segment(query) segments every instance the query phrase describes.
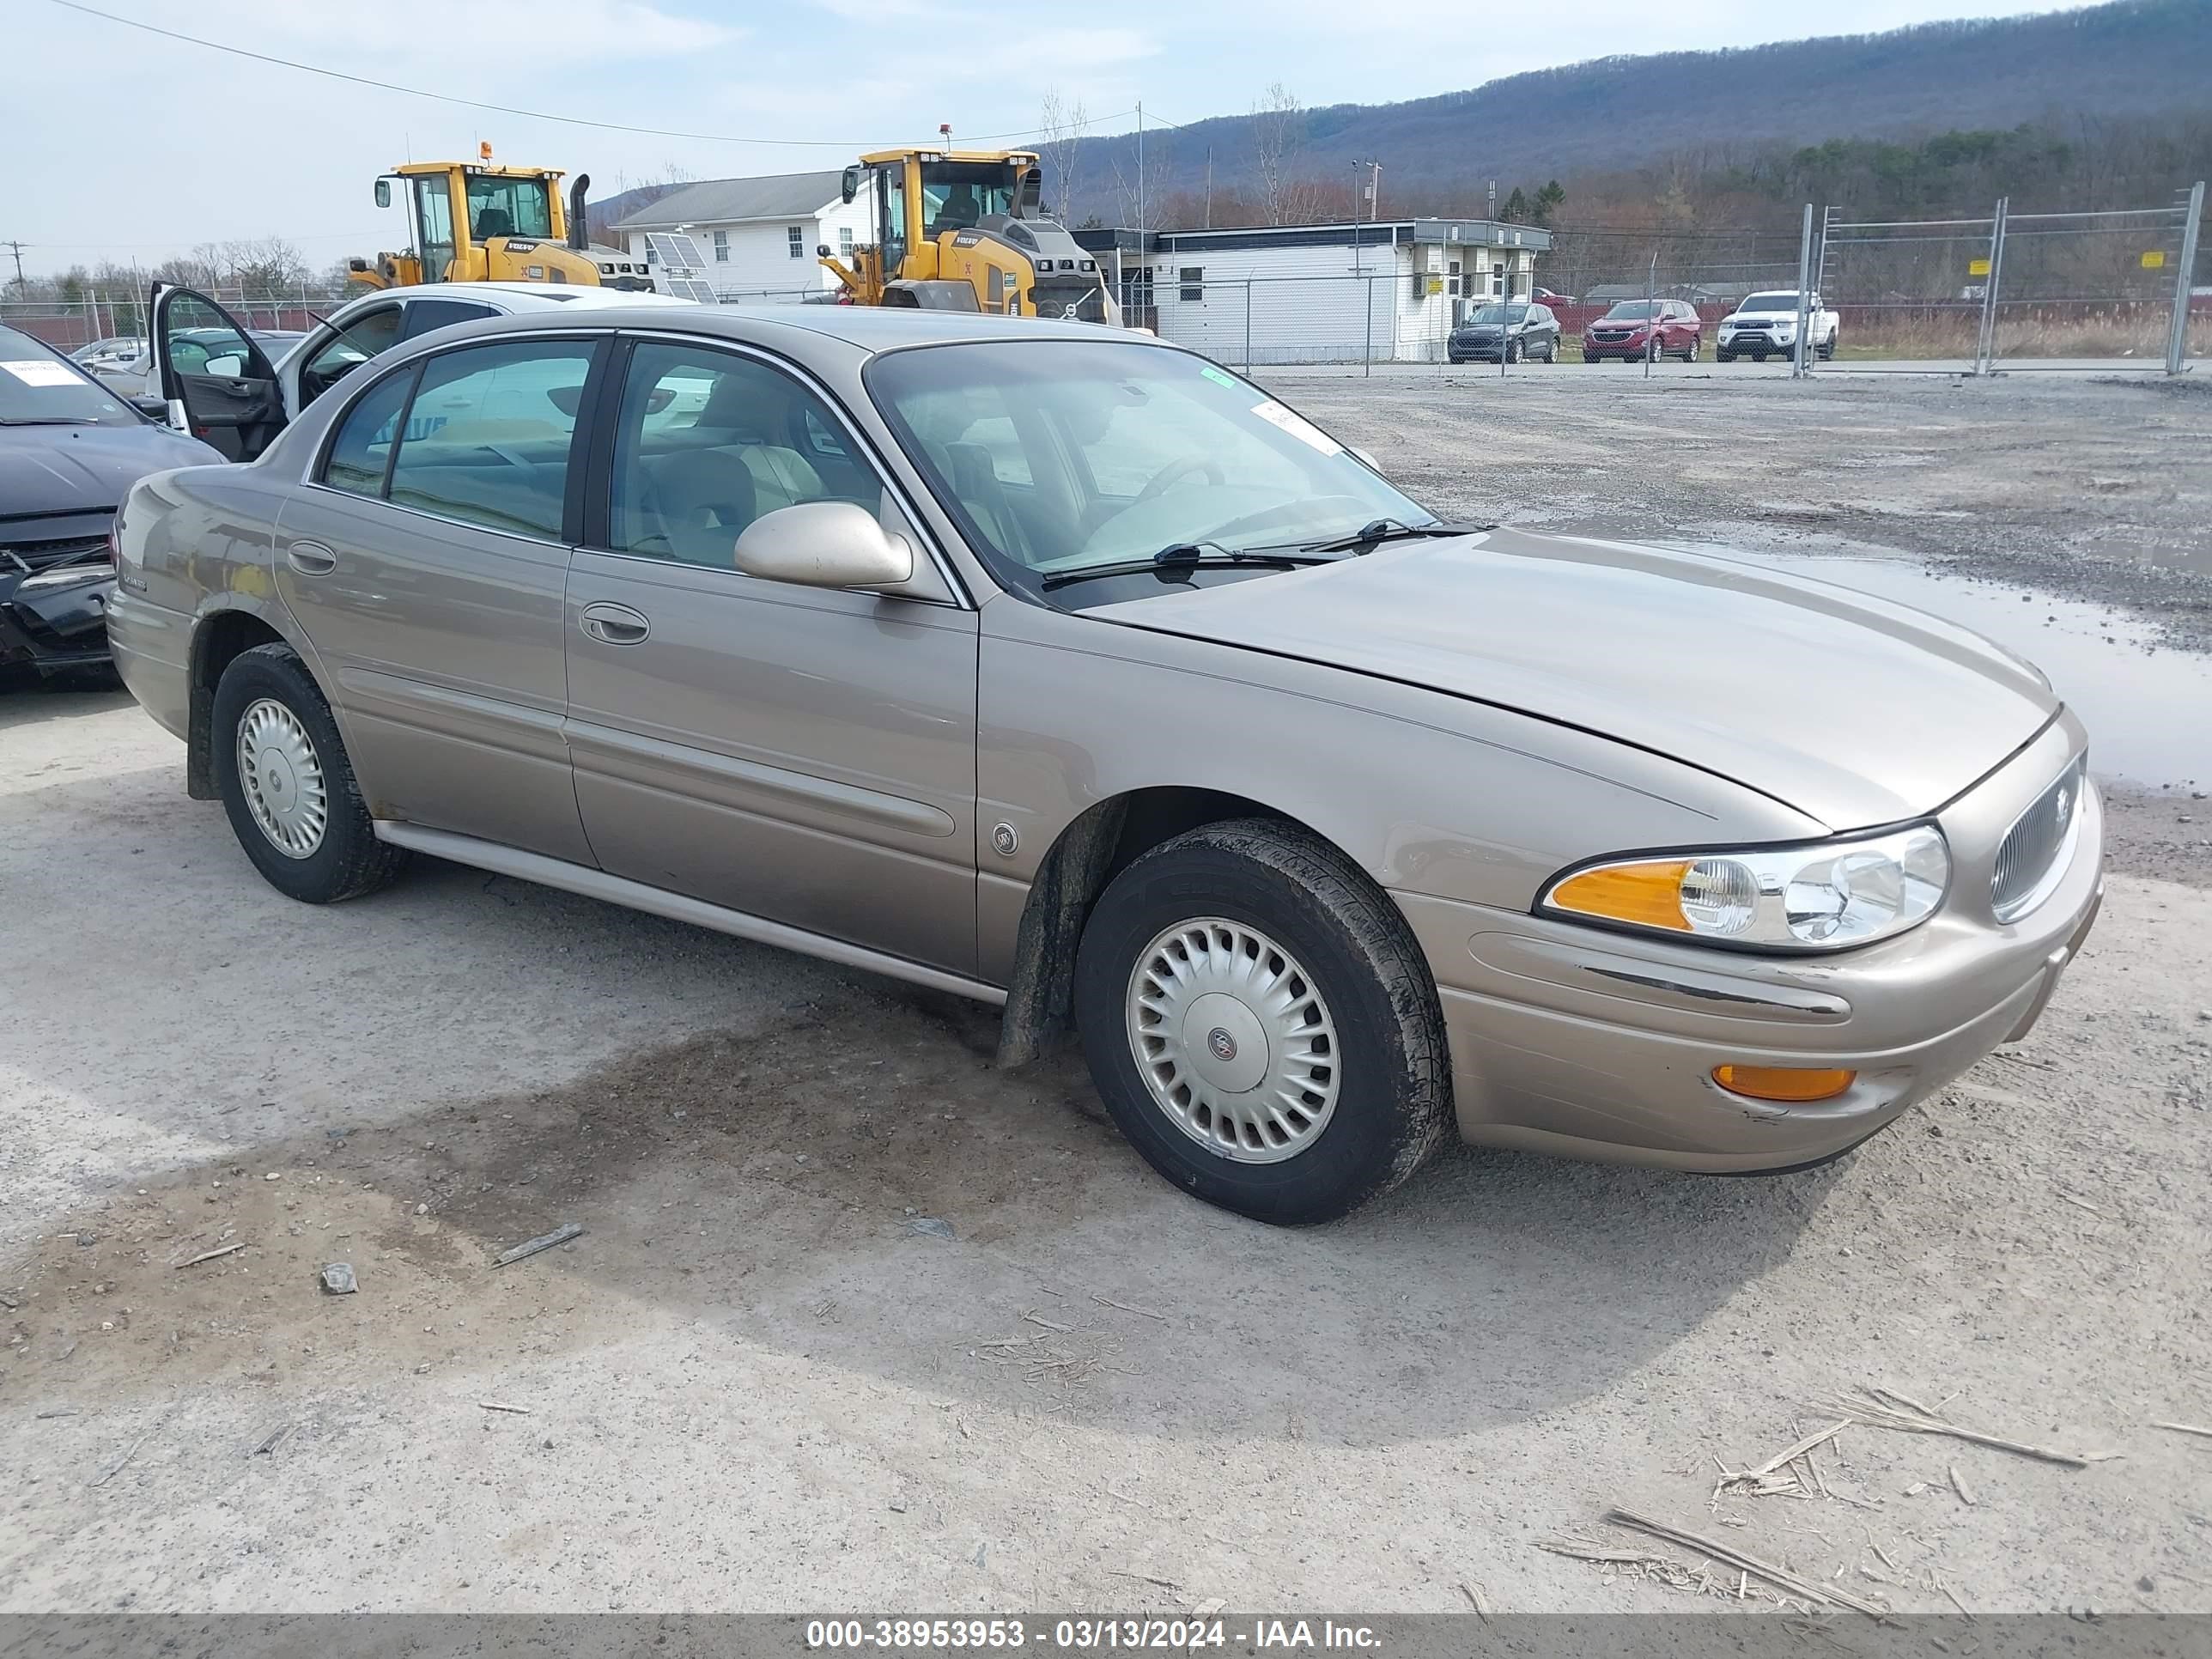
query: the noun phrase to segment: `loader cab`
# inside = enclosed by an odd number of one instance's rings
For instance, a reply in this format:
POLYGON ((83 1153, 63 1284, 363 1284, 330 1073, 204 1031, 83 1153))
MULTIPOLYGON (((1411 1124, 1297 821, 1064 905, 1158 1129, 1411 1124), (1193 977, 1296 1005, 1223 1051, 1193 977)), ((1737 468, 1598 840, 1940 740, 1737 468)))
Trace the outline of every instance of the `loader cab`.
POLYGON ((376 181, 377 205, 389 207, 395 181, 404 194, 418 275, 405 279, 428 283, 493 279, 523 273, 492 270, 489 242, 509 238, 556 250, 540 259, 556 259, 568 229, 556 171, 441 163, 405 165, 376 181))

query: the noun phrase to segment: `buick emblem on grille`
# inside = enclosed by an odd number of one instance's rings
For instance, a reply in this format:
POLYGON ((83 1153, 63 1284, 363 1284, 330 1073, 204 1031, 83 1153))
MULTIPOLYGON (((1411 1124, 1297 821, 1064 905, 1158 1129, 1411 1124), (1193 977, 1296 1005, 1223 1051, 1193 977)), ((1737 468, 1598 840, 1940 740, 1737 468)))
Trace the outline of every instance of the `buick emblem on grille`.
POLYGON ((1224 1028, 1215 1027, 1209 1033, 1207 1039, 1208 1047, 1216 1059, 1224 1062, 1233 1060, 1237 1054, 1237 1046, 1232 1036, 1224 1028))
POLYGON ((2070 820, 2073 808, 2073 791, 2069 785, 2063 784, 2054 792, 2052 799, 2054 828, 2062 831, 2070 820))

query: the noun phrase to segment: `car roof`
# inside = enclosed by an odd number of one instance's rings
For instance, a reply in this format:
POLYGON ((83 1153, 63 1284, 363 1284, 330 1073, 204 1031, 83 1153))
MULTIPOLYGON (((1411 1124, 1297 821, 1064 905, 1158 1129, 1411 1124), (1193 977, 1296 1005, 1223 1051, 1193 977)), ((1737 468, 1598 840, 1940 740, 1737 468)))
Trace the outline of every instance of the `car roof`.
MULTIPOLYGON (((657 332, 678 332, 765 346, 802 359, 846 361, 906 347, 1006 340, 1108 340, 1166 349, 1184 349, 1147 333, 1088 323, 893 307, 782 305, 758 307, 718 306, 679 302, 653 316, 648 324, 657 332)), ((465 335, 489 337, 544 327, 554 319, 539 309, 526 314, 456 324, 420 337, 444 345, 465 335)), ((600 306, 581 300, 560 308, 559 323, 608 327, 649 325, 626 307, 600 306)))
POLYGON ((415 284, 400 289, 374 290, 368 297, 479 299, 514 310, 556 308, 566 306, 680 305, 696 303, 670 295, 605 289, 596 289, 565 284, 495 281, 415 284))

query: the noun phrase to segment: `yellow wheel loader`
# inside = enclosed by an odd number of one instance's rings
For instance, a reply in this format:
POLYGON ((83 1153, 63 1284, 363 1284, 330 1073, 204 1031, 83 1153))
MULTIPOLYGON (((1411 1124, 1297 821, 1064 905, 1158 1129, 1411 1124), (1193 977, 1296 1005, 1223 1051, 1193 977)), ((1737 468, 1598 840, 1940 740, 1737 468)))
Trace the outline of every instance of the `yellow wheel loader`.
POLYGON ((433 282, 534 282, 646 291, 653 287, 646 263, 618 250, 586 245, 585 225, 588 174, 578 174, 564 203, 557 185, 562 171, 491 165, 487 144, 481 163, 423 162, 404 165, 374 181, 377 206, 390 207, 396 182, 403 197, 412 241, 409 250, 349 261, 348 283, 359 288, 377 289, 433 282))
POLYGON ((866 196, 872 218, 873 245, 855 247, 849 264, 822 246, 817 257, 842 282, 851 303, 1060 318, 1119 324, 1120 312, 1095 261, 1060 224, 1041 216, 1038 156, 1026 152, 913 149, 872 153, 843 171, 842 198, 848 204, 866 196))

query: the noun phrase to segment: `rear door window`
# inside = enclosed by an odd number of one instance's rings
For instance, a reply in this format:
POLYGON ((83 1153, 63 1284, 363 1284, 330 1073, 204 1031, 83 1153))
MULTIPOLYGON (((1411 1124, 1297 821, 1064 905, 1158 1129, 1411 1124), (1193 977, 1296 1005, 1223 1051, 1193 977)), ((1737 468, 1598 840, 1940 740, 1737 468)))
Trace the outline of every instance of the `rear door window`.
POLYGON ((410 369, 386 377, 355 404, 343 417, 325 464, 322 482, 331 488, 362 495, 381 495, 398 422, 416 374, 410 369))
POLYGON ((466 348, 433 357, 424 366, 392 470, 388 497, 392 502, 501 531, 545 539, 560 538, 577 413, 594 347, 581 341, 518 341, 466 348))

